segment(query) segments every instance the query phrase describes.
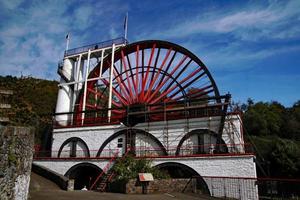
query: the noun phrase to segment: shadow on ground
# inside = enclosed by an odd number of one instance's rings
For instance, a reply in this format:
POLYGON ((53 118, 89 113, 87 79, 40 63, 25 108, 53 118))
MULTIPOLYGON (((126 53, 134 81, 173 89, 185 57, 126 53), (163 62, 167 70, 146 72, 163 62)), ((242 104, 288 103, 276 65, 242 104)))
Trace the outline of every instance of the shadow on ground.
POLYGON ((127 195, 129 194, 109 193, 104 193, 89 191, 66 191, 62 190, 54 183, 34 173, 31 174, 31 179, 29 193, 29 200, 97 200, 103 200, 107 199, 112 200, 117 200, 121 199, 128 200, 140 200, 144 199, 151 200, 194 200, 199 200, 212 199, 208 197, 201 197, 190 194, 175 193, 167 194, 149 194, 141 195, 133 194, 127 195))

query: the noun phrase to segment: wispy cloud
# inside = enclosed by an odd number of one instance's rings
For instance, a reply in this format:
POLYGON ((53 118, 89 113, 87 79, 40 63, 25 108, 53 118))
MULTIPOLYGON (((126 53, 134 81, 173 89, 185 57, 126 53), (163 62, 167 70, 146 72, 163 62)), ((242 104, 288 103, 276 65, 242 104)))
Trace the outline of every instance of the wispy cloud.
POLYGON ((189 49, 191 49, 199 55, 213 67, 229 68, 232 70, 249 68, 255 61, 287 52, 299 51, 300 47, 299 43, 292 44, 291 40, 300 40, 300 1, 294 0, 289 1, 269 1, 269 3, 263 5, 259 5, 251 3, 236 7, 227 7, 221 10, 217 7, 206 12, 199 12, 200 14, 184 18, 173 18, 174 23, 168 27, 162 25, 160 29, 156 31, 151 31, 147 30, 138 34, 137 38, 161 38, 174 41, 179 41, 189 49))
MULTIPOLYGON (((190 36, 196 34, 212 33, 213 34, 224 34, 229 33, 241 39, 248 40, 252 40, 267 36, 268 37, 278 37, 278 34, 283 35, 285 33, 290 36, 300 37, 297 34, 299 30, 299 26, 295 26, 292 31, 288 28, 284 30, 280 28, 286 25, 292 26, 291 20, 298 22, 300 21, 300 1, 293 0, 291 1, 271 1, 268 6, 247 5, 247 6, 221 10, 221 11, 217 9, 206 13, 201 13, 195 16, 192 16, 187 19, 174 19, 178 21, 172 26, 166 29, 163 29, 156 32, 152 33, 152 37, 175 38, 180 38, 190 36)), ((147 33, 142 33, 140 37, 142 37, 147 33)))
MULTIPOLYGON (((90 41, 95 40, 95 36, 99 35, 104 38, 117 35, 115 28, 112 26, 100 31, 94 28, 99 24, 99 20, 102 19, 101 24, 105 26, 110 23, 104 20, 106 14, 112 10, 112 5, 105 7, 103 2, 74 2, 65 0, 43 1, 16 1, 0 1, 0 12, 6 17, 0 20, 0 74, 9 74, 18 75, 22 74, 45 78, 56 78, 56 71, 57 63, 62 57, 63 51, 65 47, 65 35, 71 31, 71 47, 82 45, 90 41), (110 29, 110 33, 104 33, 110 29)), ((100 40, 97 37, 96 41, 100 40)))

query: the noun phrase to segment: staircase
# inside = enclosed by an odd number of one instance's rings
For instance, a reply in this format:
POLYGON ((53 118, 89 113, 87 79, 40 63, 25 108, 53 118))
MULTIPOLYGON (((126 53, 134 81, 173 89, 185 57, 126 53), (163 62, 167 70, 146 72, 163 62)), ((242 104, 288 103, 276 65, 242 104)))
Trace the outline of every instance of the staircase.
POLYGON ((93 190, 99 181, 100 181, 96 190, 98 190, 102 192, 104 191, 107 185, 111 180, 113 178, 114 174, 110 169, 111 169, 114 162, 118 156, 119 152, 118 148, 115 153, 113 155, 113 157, 112 157, 104 168, 103 170, 98 176, 94 182, 89 189, 89 190, 93 190))
MULTIPOLYGON (((118 156, 119 154, 119 150, 117 149, 113 156, 108 163, 104 168, 103 170, 96 179, 92 185, 89 190, 93 190, 97 184, 96 190, 102 192, 104 192, 107 186, 116 175, 112 170, 111 171, 114 162, 118 156), (99 180, 99 184, 98 182, 99 180)), ((121 161, 125 158, 130 151, 129 148, 123 156, 122 155, 121 161)))
POLYGON ((109 183, 110 183, 112 179, 115 175, 115 173, 113 171, 109 170, 107 174, 103 175, 101 180, 96 189, 97 191, 104 192, 108 184, 109 183))

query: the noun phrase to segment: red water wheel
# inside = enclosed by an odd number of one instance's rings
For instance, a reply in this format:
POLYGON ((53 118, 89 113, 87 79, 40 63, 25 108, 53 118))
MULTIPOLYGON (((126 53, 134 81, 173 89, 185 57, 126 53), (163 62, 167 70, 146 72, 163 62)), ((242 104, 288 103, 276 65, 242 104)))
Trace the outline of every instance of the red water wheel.
MULTIPOLYGON (((148 41, 143 41, 130 44, 116 51, 114 56, 113 71, 113 87, 112 91, 113 95, 112 104, 113 109, 112 111, 113 115, 121 116, 128 111, 128 108, 138 111, 142 110, 147 105, 157 105, 155 106, 150 106, 151 111, 161 109, 160 105, 174 102, 187 101, 191 99, 199 99, 210 96, 219 97, 219 92, 213 79, 206 66, 195 55, 185 48, 169 42, 154 40, 148 41)), ((109 84, 108 79, 100 79, 102 80, 89 81, 87 85, 86 110, 99 110, 107 108, 109 84)), ((111 65, 111 54, 104 59, 103 64, 102 77, 109 77, 109 69, 111 65)), ((100 63, 89 73, 89 79, 99 77, 100 67, 100 63)), ((79 106, 77 111, 82 111, 83 91, 79 97, 79 106)))

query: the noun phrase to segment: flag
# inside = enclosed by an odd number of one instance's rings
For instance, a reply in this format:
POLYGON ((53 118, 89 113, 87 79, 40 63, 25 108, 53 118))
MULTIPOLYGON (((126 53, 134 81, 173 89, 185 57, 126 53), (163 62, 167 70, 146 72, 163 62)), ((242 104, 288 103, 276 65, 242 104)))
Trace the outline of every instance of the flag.
POLYGON ((69 32, 66 36, 67 41, 69 38, 69 32))

